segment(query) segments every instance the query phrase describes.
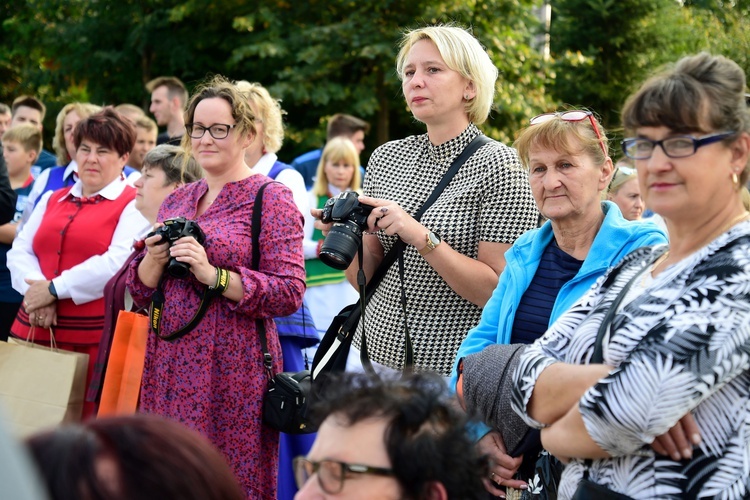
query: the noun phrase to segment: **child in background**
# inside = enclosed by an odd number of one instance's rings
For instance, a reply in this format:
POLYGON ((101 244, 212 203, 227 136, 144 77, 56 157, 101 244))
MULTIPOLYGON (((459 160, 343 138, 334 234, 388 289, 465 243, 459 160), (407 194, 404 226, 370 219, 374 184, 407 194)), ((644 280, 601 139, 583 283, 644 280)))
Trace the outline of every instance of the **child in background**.
POLYGON ((16 234, 17 223, 20 219, 28 197, 33 185, 31 170, 42 148, 42 135, 40 130, 32 125, 22 124, 10 128, 2 135, 3 155, 6 164, 11 186, 17 194, 16 211, 12 222, 0 226, 0 340, 7 341, 10 329, 24 297, 12 288, 10 273, 7 266, 7 253, 10 249, 16 234))
MULTIPOLYGON (((326 265, 318 258, 324 238, 321 231, 313 227, 314 220, 309 211, 305 216, 305 238, 303 243, 305 259, 307 288, 305 297, 316 327, 321 335, 325 332, 336 314, 344 307, 358 300, 358 291, 353 288, 345 278, 344 271, 340 271, 326 265)), ((353 143, 347 137, 335 137, 325 145, 318 167, 315 182, 310 192, 310 208, 322 208, 328 200, 344 191, 360 191, 361 181, 359 155, 353 143)))

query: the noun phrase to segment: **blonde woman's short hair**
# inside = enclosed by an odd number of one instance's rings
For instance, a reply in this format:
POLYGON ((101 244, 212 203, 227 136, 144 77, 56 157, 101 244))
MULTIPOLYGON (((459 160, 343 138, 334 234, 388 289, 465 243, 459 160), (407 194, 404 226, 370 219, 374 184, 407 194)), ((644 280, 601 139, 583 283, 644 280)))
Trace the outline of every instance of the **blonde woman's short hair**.
POLYGON ((281 107, 279 100, 272 97, 266 88, 258 83, 252 83, 243 80, 236 83, 237 87, 247 98, 256 115, 256 122, 263 123, 263 135, 262 139, 266 152, 275 153, 279 151, 283 143, 284 135, 284 129, 282 117, 285 113, 281 107))
POLYGON ((396 61, 396 67, 399 78, 404 80, 404 69, 408 55, 414 45, 421 40, 429 40, 433 42, 448 67, 473 83, 476 91, 475 97, 465 102, 465 109, 470 121, 478 125, 484 123, 488 117, 494 101, 495 87, 498 76, 498 70, 478 40, 466 30, 460 27, 451 25, 435 25, 409 31, 404 34, 401 41, 400 48, 396 61))
POLYGON ((629 161, 621 160, 616 163, 614 173, 608 188, 608 194, 615 195, 624 184, 632 180, 637 178, 637 172, 634 166, 629 161))
POLYGON ((57 163, 62 166, 67 165, 72 159, 68 154, 64 136, 64 121, 68 114, 75 111, 81 120, 85 119, 101 110, 100 106, 89 103, 75 102, 65 105, 56 117, 56 121, 55 134, 53 140, 53 148, 56 154, 57 163))
POLYGON ((354 173, 350 183, 349 190, 358 191, 361 185, 360 160, 357 150, 351 140, 343 136, 339 136, 328 141, 321 155, 317 170, 316 179, 312 189, 314 195, 319 196, 325 196, 328 192, 328 187, 329 181, 325 173, 325 166, 328 161, 334 162, 339 161, 343 161, 354 166, 354 173))

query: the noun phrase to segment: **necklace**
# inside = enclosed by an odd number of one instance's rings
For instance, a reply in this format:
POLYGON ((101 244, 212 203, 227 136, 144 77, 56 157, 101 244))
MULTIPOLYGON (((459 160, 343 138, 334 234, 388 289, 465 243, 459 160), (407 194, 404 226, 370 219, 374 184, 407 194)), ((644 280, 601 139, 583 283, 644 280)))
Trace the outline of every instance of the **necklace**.
MULTIPOLYGON (((735 217, 722 227, 716 234, 716 236, 712 236, 709 242, 712 241, 715 237, 724 233, 750 215, 750 212, 744 210, 742 213, 735 217)), ((669 250, 668 250, 658 258, 654 262, 648 274, 654 275, 652 274, 657 268, 660 265, 667 259, 669 254, 669 250)), ((642 285, 645 278, 645 276, 643 281, 642 279, 642 285)))

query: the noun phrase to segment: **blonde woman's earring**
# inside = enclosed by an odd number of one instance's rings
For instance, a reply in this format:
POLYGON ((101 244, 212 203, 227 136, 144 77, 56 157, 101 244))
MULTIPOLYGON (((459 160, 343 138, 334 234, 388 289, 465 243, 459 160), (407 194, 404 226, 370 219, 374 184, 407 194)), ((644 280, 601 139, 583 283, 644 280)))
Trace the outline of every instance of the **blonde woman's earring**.
POLYGON ((732 175, 732 181, 735 187, 739 187, 739 180, 738 176, 736 172, 733 172, 732 175))

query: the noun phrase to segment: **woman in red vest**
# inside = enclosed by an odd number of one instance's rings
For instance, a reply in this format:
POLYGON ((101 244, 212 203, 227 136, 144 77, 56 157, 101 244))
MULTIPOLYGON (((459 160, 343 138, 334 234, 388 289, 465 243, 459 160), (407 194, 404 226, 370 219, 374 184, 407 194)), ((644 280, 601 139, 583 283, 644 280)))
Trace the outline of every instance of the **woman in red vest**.
MULTIPOLYGON (((8 266, 11 272, 13 287, 25 297, 11 330, 13 336, 24 339, 32 336, 35 342, 48 345, 52 332, 59 348, 89 354, 88 384, 96 358, 104 321, 103 287, 129 256, 133 241, 147 232, 149 224, 135 208, 135 189, 127 185, 123 172, 136 138, 134 127, 110 107, 77 123, 75 132, 76 158, 78 165, 78 179, 73 186, 44 194, 8 255, 8 266)), ((83 417, 93 414, 93 403, 85 403, 83 417)))

